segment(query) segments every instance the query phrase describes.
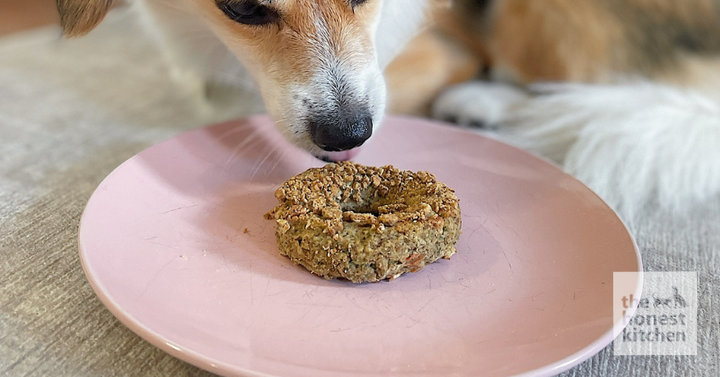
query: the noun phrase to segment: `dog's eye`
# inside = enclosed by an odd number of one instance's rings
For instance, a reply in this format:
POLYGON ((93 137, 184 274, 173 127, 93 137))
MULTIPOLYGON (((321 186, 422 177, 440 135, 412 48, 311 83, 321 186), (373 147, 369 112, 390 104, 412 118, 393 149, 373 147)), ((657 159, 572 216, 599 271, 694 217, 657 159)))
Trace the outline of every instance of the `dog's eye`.
POLYGON ((366 0, 350 0, 351 6, 354 8, 363 4, 368 1, 366 0))
POLYGON ((280 18, 278 13, 269 7, 262 5, 254 1, 223 1, 218 4, 219 8, 231 19, 237 22, 248 25, 263 25, 277 22, 280 18))

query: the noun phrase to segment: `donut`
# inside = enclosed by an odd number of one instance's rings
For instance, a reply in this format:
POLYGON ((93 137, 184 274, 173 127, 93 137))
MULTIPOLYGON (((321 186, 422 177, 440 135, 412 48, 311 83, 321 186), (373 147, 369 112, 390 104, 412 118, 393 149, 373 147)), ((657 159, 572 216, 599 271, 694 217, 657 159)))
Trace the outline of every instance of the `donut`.
POLYGON ((423 171, 415 173, 397 169, 392 166, 370 167, 349 162, 329 163, 321 168, 312 168, 284 182, 274 193, 280 204, 264 216, 275 221, 275 234, 280 253, 312 273, 327 279, 345 279, 355 283, 392 280, 407 272, 416 272, 441 258, 449 259, 455 253, 462 226, 459 200, 453 190, 437 180, 434 175, 423 171))

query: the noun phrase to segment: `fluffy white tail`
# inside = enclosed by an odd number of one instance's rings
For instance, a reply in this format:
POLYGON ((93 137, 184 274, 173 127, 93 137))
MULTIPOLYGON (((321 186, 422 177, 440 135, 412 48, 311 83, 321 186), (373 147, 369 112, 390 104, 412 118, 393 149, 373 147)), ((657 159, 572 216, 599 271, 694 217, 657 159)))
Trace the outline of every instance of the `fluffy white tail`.
POLYGON ((697 202, 709 199, 720 192, 720 103, 700 93, 652 83, 635 83, 619 85, 543 85, 532 88, 542 93, 525 101, 510 112, 501 133, 517 145, 553 159, 596 192, 630 223, 635 223, 640 209, 656 203, 664 208, 677 212, 697 202))

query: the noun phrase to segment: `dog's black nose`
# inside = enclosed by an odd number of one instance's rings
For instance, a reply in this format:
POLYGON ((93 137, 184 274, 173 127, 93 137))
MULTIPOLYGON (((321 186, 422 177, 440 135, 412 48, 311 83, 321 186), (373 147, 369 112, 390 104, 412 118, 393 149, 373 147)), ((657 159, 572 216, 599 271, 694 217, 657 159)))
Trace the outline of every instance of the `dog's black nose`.
POLYGON ((313 119, 309 123, 309 129, 314 142, 321 148, 326 151, 343 151, 352 149, 361 145, 372 136, 373 124, 372 117, 367 113, 358 113, 345 116, 325 116, 313 119))

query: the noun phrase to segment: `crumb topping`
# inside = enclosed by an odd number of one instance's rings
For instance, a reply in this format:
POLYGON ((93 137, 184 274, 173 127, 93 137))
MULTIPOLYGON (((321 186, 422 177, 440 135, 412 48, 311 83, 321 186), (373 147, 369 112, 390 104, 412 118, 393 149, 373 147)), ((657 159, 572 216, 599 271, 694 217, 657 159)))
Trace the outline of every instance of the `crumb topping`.
POLYGON ((371 227, 380 231, 388 227, 396 227, 399 231, 405 225, 420 222, 428 223, 438 230, 443 229, 444 219, 459 216, 459 201, 452 190, 437 180, 433 174, 423 171, 416 173, 397 169, 392 166, 375 167, 363 166, 350 162, 330 163, 322 168, 313 168, 286 181, 275 191, 275 196, 281 204, 266 215, 267 219, 275 219, 281 232, 289 230, 290 226, 305 222, 307 227, 316 226, 318 222, 322 222, 326 232, 332 235, 337 234, 348 223, 371 227))
POLYGON ((441 183, 431 173, 403 171, 390 166, 369 167, 347 162, 342 162, 308 170, 286 181, 274 193, 280 204, 264 216, 276 222, 275 231, 280 253, 313 273, 327 279, 342 278, 356 283, 392 280, 406 272, 415 272, 440 258, 449 259, 457 250, 455 246, 461 233, 462 222, 459 202, 453 190, 441 183))

